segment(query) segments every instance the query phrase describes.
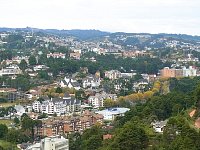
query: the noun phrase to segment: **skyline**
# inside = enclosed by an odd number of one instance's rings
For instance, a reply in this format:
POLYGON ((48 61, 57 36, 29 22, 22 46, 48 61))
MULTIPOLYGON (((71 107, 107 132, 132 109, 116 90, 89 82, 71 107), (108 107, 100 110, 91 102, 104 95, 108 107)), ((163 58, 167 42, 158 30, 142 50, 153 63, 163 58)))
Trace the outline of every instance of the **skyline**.
POLYGON ((3 14, 0 20, 0 27, 23 28, 28 26, 33 28, 50 29, 67 29, 65 30, 74 29, 93 29, 110 32, 118 32, 141 33, 172 33, 181 34, 200 35, 200 30, 198 26, 200 23, 200 11, 198 8, 200 1, 196 0, 170 0, 166 1, 160 0, 93 0, 48 0, 15 0, 17 1, 9 0, 0 0, 1 6, 0 13, 3 14))

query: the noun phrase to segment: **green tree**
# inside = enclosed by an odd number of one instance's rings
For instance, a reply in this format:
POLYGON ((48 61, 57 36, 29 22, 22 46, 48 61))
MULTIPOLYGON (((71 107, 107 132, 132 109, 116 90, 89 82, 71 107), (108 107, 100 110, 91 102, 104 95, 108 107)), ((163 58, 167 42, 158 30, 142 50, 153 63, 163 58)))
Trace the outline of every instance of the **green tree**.
POLYGON ((49 80, 50 77, 49 76, 47 72, 47 71, 40 70, 42 71, 38 71, 38 73, 37 77, 42 79, 49 80))
POLYGON ((142 150, 146 148, 147 148, 148 144, 148 137, 143 128, 141 128, 141 127, 129 122, 122 128, 116 134, 113 140, 113 141, 110 146, 110 149, 117 150, 142 150))
POLYGON ((102 145, 102 132, 100 127, 98 126, 93 126, 92 128, 85 130, 81 138, 82 143, 81 144, 81 149, 86 150, 94 150, 100 148, 102 145))
POLYGON ((35 56, 31 55, 29 58, 29 64, 32 65, 36 65, 37 63, 35 56))
POLYGON ((55 92, 58 93, 63 93, 62 88, 58 87, 57 87, 55 92))
POLYGON ((20 120, 16 117, 15 116, 14 121, 15 124, 19 124, 20 122, 20 120))
POLYGON ((24 59, 22 60, 21 61, 19 65, 19 66, 22 71, 26 71, 24 70, 27 69, 28 65, 26 61, 24 59))
POLYGON ((4 138, 6 135, 8 131, 8 129, 6 125, 4 124, 0 124, 0 138, 4 138))
POLYGON ((10 106, 6 108, 6 111, 9 116, 10 116, 10 120, 11 120, 11 116, 15 113, 17 112, 15 108, 12 106, 10 106))

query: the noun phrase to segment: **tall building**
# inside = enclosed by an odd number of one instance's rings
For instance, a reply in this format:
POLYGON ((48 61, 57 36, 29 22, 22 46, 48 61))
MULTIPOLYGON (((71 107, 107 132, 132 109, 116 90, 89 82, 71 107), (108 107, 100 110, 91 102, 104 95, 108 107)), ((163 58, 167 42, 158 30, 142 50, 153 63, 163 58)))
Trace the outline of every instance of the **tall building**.
POLYGON ((197 70, 193 67, 191 65, 189 68, 183 67, 182 69, 178 69, 172 68, 171 69, 168 67, 166 67, 161 70, 160 71, 162 77, 185 77, 194 76, 198 75, 196 74, 197 70))

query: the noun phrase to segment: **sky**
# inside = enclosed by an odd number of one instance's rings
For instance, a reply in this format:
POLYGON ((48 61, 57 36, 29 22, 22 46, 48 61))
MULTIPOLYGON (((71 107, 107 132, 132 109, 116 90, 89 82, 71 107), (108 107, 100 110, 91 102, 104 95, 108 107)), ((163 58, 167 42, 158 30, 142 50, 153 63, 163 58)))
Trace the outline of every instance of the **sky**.
POLYGON ((15 28, 30 27, 46 29, 96 29, 104 31, 115 32, 147 33, 178 33, 196 35, 200 35, 200 0, 0 0, 0 27, 11 27, 15 28))

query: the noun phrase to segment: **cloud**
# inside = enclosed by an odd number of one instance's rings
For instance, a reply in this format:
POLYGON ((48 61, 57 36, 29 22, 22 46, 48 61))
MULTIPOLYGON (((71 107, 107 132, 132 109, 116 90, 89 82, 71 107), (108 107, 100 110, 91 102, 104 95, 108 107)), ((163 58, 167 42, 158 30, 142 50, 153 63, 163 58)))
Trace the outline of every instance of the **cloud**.
POLYGON ((200 30, 198 26, 200 22, 200 12, 199 8, 200 2, 199 0, 0 0, 0 13, 2 14, 0 18, 0 27, 24 27, 29 26, 43 28, 73 29, 99 29, 109 31, 141 32, 145 32, 158 33, 162 32, 175 33, 200 34, 200 30))

